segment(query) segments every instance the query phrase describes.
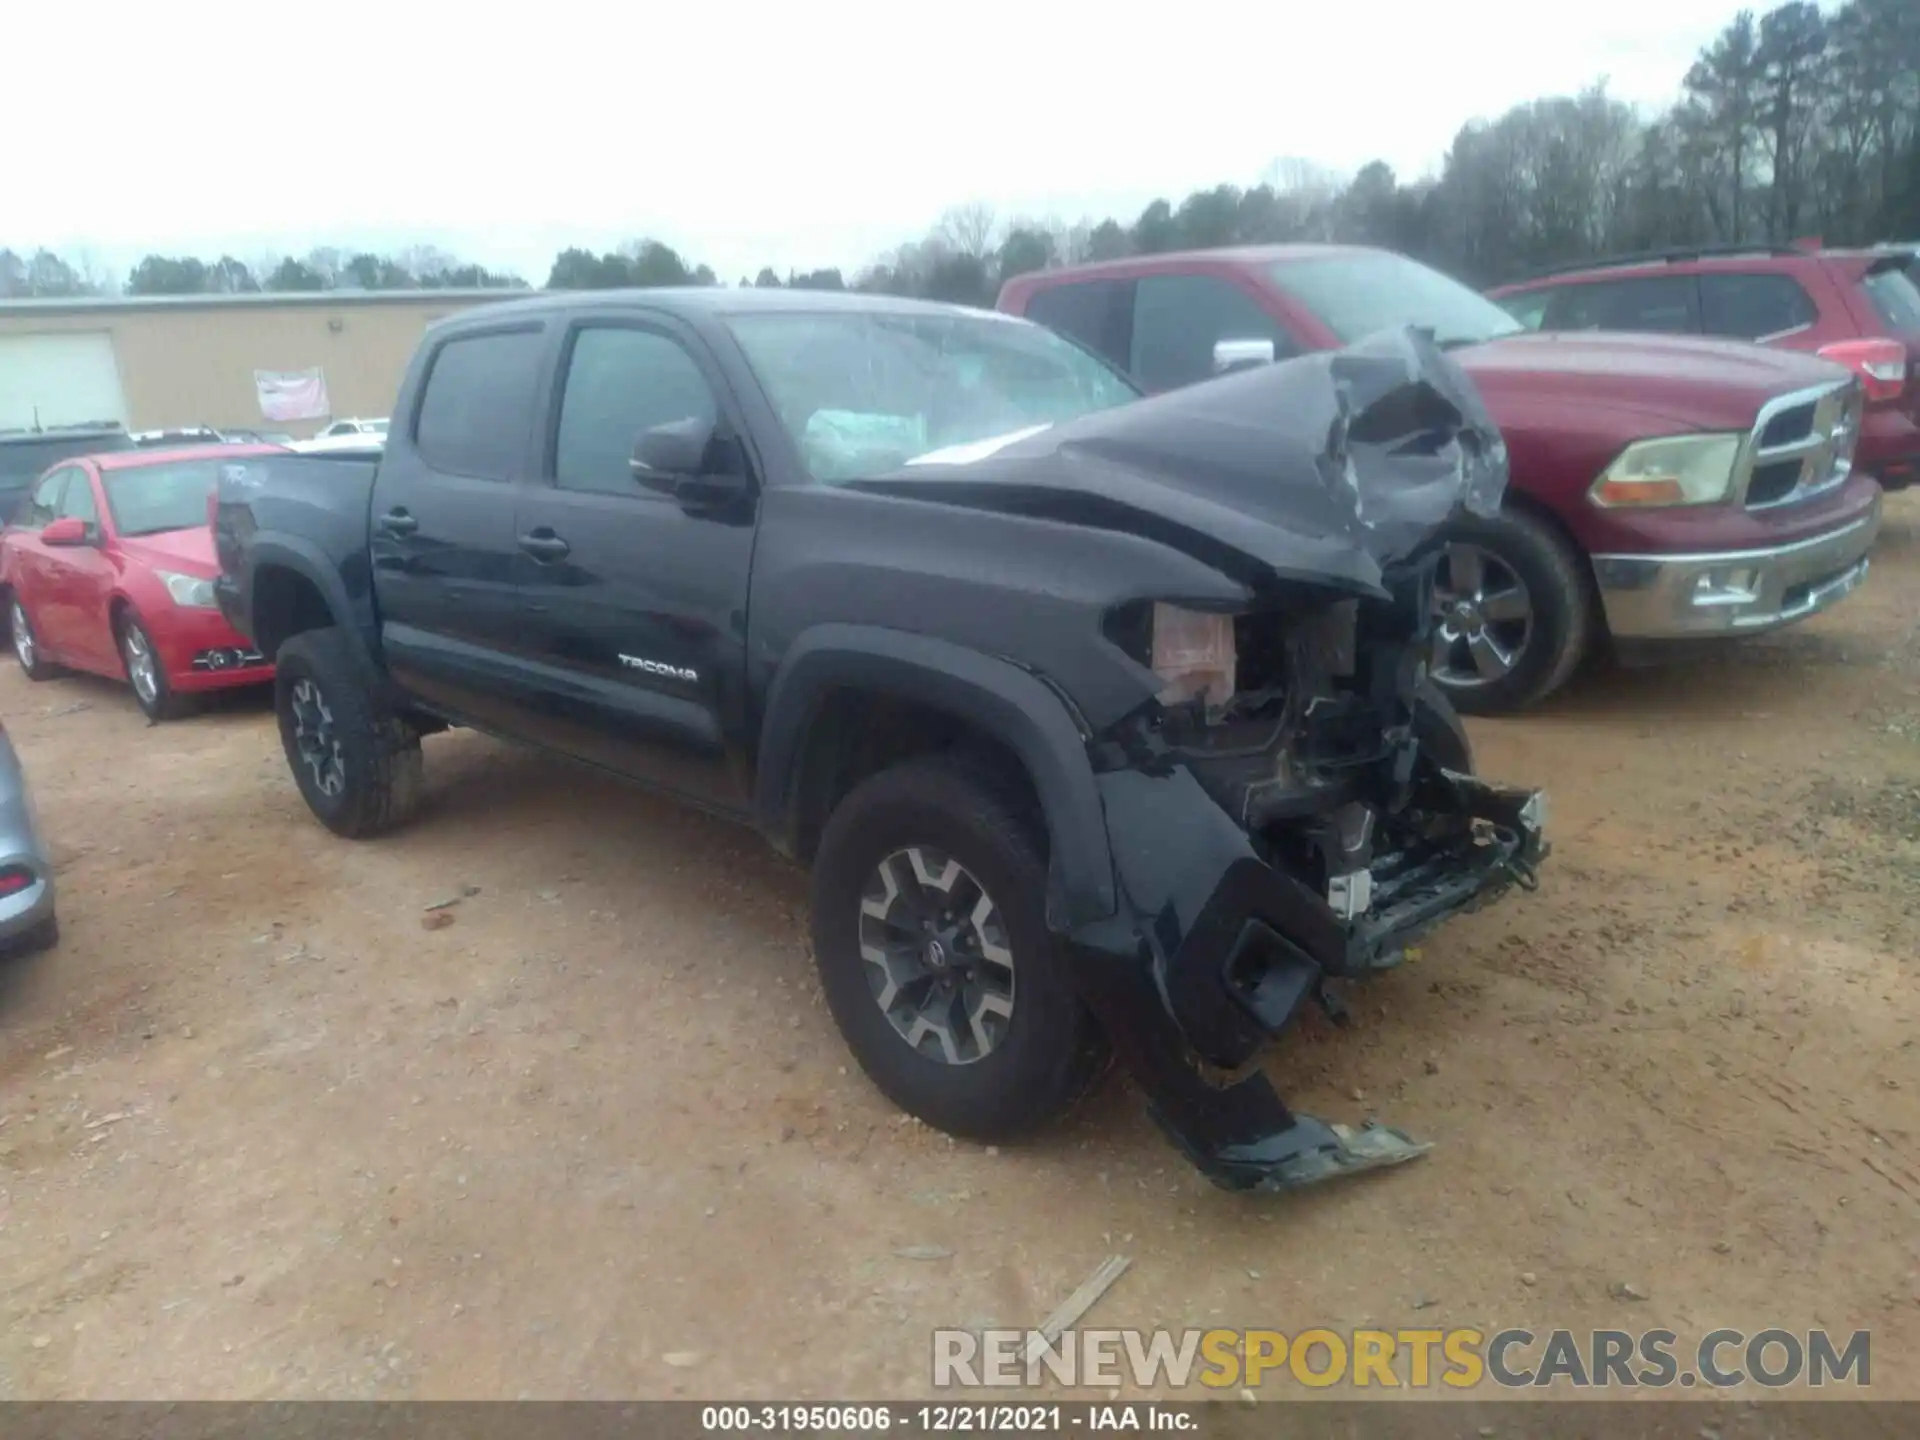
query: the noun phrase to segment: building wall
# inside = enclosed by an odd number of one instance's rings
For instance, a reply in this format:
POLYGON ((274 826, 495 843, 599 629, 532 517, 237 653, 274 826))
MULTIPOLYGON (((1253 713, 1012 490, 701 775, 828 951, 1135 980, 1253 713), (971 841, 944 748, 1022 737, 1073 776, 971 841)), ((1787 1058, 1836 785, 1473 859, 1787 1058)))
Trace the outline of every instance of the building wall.
POLYGON ((212 298, 202 303, 97 302, 70 306, 0 304, 0 335, 12 336, 59 331, 105 331, 111 336, 130 429, 193 425, 274 429, 303 436, 316 432, 324 422, 275 423, 262 419, 252 378, 256 370, 289 371, 322 368, 334 416, 387 416, 406 367, 427 324, 474 304, 512 297, 513 292, 409 292, 391 298, 344 294, 282 300, 212 298))

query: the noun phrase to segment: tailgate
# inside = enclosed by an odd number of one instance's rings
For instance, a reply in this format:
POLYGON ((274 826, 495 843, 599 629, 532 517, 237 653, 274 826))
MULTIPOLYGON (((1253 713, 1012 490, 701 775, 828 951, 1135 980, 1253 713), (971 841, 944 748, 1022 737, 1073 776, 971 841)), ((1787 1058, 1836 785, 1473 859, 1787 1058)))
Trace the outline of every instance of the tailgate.
POLYGON ((304 456, 273 454, 224 462, 212 502, 215 552, 225 577, 243 578, 256 534, 282 532, 301 538, 322 554, 335 558, 365 550, 367 517, 378 461, 362 456, 304 456))

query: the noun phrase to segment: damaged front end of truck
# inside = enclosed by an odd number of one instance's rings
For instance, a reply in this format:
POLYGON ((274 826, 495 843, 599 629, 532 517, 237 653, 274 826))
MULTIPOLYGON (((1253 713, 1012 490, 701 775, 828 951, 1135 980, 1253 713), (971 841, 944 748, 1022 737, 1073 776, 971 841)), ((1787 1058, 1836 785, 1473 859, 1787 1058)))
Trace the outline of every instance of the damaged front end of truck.
POLYGON ((1426 678, 1433 639, 1433 584, 1445 522, 1460 512, 1493 514, 1506 484, 1506 448, 1470 383, 1424 336, 1408 330, 1278 368, 1258 388, 1223 382, 1176 396, 1141 447, 1115 436, 1093 444, 1101 462, 1123 467, 1208 464, 1219 470, 1219 494, 1262 476, 1282 501, 1232 564, 1247 598, 1233 610, 1188 608, 1176 597, 1144 597, 1109 614, 1108 634, 1142 662, 1160 688, 1091 745, 1114 863, 1119 912, 1070 935, 1083 990, 1168 1136, 1218 1185, 1283 1190, 1416 1157, 1427 1147, 1384 1125, 1351 1130, 1290 1111, 1254 1059, 1310 1001, 1345 1021, 1331 982, 1361 979, 1399 964, 1411 944, 1439 922, 1533 879, 1546 851, 1544 794, 1478 780, 1459 723, 1426 678), (1256 393, 1267 413, 1247 412, 1256 393))
POLYGON ((1508 476, 1505 444, 1468 378, 1420 331, 1404 330, 974 446, 929 455, 869 488, 938 502, 964 512, 1040 524, 1009 529, 978 607, 948 608, 1021 668, 1046 680, 1078 719, 1102 815, 1113 884, 1097 909, 1050 901, 1049 913, 1087 1002, 1170 1138, 1216 1183, 1232 1189, 1285 1189, 1409 1159, 1426 1147, 1383 1125, 1352 1130, 1291 1112, 1255 1061, 1309 1003, 1343 1020, 1337 986, 1392 968, 1431 927, 1533 879, 1546 853, 1544 795, 1477 779, 1464 729, 1427 676, 1434 643, 1434 579, 1449 519, 1497 512, 1508 476))

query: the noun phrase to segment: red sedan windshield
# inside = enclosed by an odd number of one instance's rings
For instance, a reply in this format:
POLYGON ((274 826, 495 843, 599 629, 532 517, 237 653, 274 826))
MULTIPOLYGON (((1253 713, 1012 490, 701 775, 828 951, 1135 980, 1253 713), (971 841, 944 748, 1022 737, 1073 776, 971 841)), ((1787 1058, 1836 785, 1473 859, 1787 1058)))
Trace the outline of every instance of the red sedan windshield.
POLYGON ((102 476, 108 507, 116 531, 127 538, 203 527, 208 522, 208 497, 217 485, 221 460, 197 460, 107 470, 102 476))

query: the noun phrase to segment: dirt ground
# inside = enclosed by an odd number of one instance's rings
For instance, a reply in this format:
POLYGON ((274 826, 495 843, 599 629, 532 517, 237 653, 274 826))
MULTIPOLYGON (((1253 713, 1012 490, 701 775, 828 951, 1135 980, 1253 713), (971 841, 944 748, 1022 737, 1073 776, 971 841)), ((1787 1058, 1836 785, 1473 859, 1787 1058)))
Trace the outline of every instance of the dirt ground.
POLYGON ((1165 1145, 1121 1082, 1045 1143, 993 1152, 904 1123, 851 1066, 815 989, 803 928, 804 882, 750 834, 470 734, 428 741, 429 807, 403 834, 360 846, 332 839, 304 812, 259 702, 150 730, 123 691, 81 678, 36 685, 0 664, 0 713, 24 759, 59 865, 64 942, 54 954, 0 965, 0 1397, 910 1396, 928 1394, 931 1327, 1036 1324, 1111 1251, 1134 1262, 1088 1323, 1116 1326, 1471 1326, 1872 1329, 1877 1394, 1920 1392, 1920 496, 1894 497, 1868 586, 1833 615, 1672 669, 1595 675, 1529 718, 1473 725, 1484 772, 1548 785, 1557 847, 1539 890, 1453 924, 1409 967, 1357 994, 1351 1033, 1311 1020, 1272 1062, 1281 1090, 1305 1110, 1353 1122, 1373 1113, 1436 1143, 1417 1164, 1285 1199, 1217 1193, 1165 1145), (424 908, 467 888, 445 928, 423 929, 424 908))

